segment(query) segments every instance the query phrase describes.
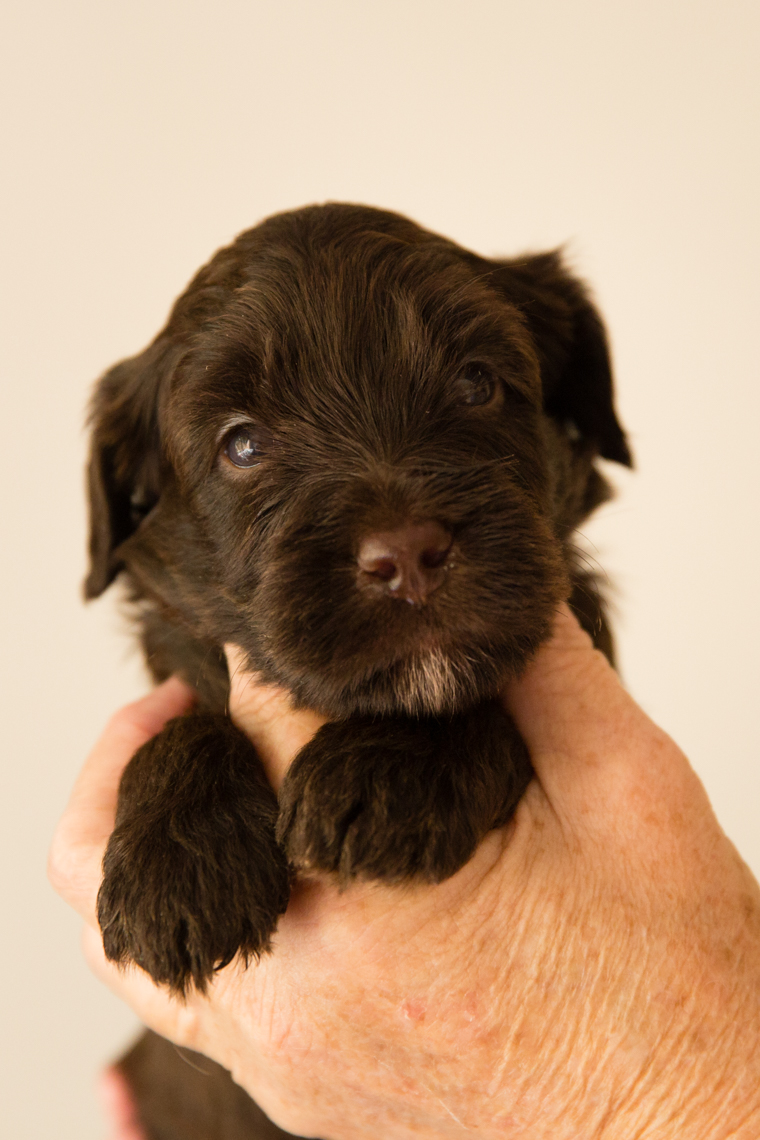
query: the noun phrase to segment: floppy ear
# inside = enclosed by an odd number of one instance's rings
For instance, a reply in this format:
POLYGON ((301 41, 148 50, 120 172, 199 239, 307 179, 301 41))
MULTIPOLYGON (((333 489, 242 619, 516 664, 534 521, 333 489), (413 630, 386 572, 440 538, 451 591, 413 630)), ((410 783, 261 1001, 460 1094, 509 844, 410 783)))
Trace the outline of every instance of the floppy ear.
POLYGON ((90 517, 90 569, 84 585, 85 598, 91 599, 100 595, 121 570, 117 549, 137 528, 158 500, 160 492, 162 457, 158 420, 159 394, 177 359, 177 350, 170 342, 159 340, 138 356, 119 363, 106 373, 98 383, 92 400, 89 420, 92 430, 88 477, 90 517))
POLYGON ((558 252, 554 252, 498 263, 490 279, 521 311, 533 336, 541 368, 545 412, 595 444, 601 456, 630 467, 633 462, 626 438, 615 413, 610 353, 604 325, 583 284, 568 273, 558 252))

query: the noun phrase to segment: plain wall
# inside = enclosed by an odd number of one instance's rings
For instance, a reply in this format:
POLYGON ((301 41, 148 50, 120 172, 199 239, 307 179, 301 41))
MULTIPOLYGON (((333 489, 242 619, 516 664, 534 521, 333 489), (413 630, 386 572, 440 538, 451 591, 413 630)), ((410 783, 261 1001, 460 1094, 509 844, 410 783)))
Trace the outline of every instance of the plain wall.
POLYGON ((616 362, 620 411, 637 454, 636 474, 612 471, 621 495, 587 530, 589 548, 614 581, 622 672, 633 693, 686 750, 705 782, 723 825, 757 873, 760 869, 757 662, 760 628, 758 598, 759 251, 758 90, 759 7, 748 0, 548 0, 216 1, 181 0, 27 0, 6 6, 0 36, 3 86, 2 429, 2 901, 2 1133, 17 1140, 91 1140, 104 1134, 91 1086, 99 1066, 133 1032, 134 1019, 89 977, 78 953, 78 921, 52 893, 44 878, 46 846, 75 774, 110 711, 146 686, 111 596, 85 609, 79 599, 84 564, 84 408, 93 379, 112 361, 141 349, 158 329, 174 296, 214 249, 270 212, 323 199, 355 200, 397 209, 483 253, 514 253, 566 243, 572 263, 591 282, 609 324, 616 362))

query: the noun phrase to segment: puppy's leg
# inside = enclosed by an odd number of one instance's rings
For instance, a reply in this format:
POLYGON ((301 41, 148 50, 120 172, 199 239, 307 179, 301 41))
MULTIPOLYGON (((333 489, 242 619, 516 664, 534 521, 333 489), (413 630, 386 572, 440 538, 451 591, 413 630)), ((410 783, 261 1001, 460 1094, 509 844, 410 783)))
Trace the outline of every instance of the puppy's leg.
POLYGON ((140 1122, 148 1140, 297 1140, 271 1122, 264 1113, 232 1079, 229 1073, 211 1060, 188 1049, 179 1049, 149 1030, 116 1065, 118 1070, 130 1088, 140 1122))
POLYGON ((104 877, 98 897, 98 913, 107 957, 119 963, 135 962, 159 982, 181 993, 192 983, 202 990, 214 971, 231 960, 238 951, 254 957, 267 949, 279 915, 285 911, 289 895, 289 874, 285 858, 274 837, 278 803, 252 745, 223 715, 199 713, 169 721, 162 732, 141 748, 127 766, 120 785, 116 824, 104 857, 104 877))
POLYGON ((281 788, 277 836, 293 865, 335 872, 345 882, 358 875, 392 882, 415 877, 438 882, 455 873, 470 857, 487 831, 508 821, 532 774, 528 753, 512 721, 493 701, 466 714, 444 719, 382 719, 360 718, 325 725, 297 756, 281 788))

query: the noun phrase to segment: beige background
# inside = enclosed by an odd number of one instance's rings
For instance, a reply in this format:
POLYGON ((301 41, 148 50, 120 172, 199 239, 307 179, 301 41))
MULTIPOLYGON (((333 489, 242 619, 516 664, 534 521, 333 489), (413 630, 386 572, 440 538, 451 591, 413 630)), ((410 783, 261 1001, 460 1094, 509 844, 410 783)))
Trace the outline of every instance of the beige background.
POLYGON ((0 76, 5 87, 2 321, 2 825, 2 1134, 17 1140, 93 1140, 104 1133, 90 1087, 98 1066, 132 1031, 133 1019, 89 978, 78 956, 78 925, 43 880, 46 844, 79 764, 109 712, 145 685, 110 596, 85 610, 78 599, 84 566, 83 411, 90 383, 111 361, 140 349, 158 328, 173 297, 216 247, 269 212, 325 198, 356 200, 398 209, 486 254, 568 243, 572 260, 593 284, 612 331, 622 413, 636 450, 638 473, 617 479, 621 497, 587 533, 597 557, 615 579, 623 672, 635 695, 691 754, 725 827, 756 871, 760 871, 758 728, 758 354, 759 284, 758 60, 760 11, 754 0, 468 0, 324 0, 214 0, 26 0, 5 5, 0 76))

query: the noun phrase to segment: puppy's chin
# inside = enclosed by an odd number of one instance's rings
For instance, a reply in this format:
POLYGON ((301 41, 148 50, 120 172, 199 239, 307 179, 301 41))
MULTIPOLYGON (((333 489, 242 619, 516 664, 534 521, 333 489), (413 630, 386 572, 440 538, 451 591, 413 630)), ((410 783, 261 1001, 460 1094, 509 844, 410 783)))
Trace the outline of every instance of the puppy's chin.
POLYGON ((379 685, 374 699, 384 704, 390 701, 394 707, 388 710, 414 716, 450 714, 477 703, 494 692, 498 686, 498 676, 487 677, 492 671, 485 669, 483 664, 476 668, 466 659, 457 662, 450 655, 439 648, 430 648, 400 663, 394 672, 392 693, 385 691, 385 685, 379 685))
POLYGON ((353 715, 449 716, 465 711, 493 697, 508 678, 518 675, 545 635, 539 632, 525 644, 448 649, 438 645, 428 645, 392 663, 361 674, 356 673, 342 684, 335 678, 306 676, 298 679, 289 676, 287 684, 297 705, 319 709, 328 716, 341 719, 353 715))

